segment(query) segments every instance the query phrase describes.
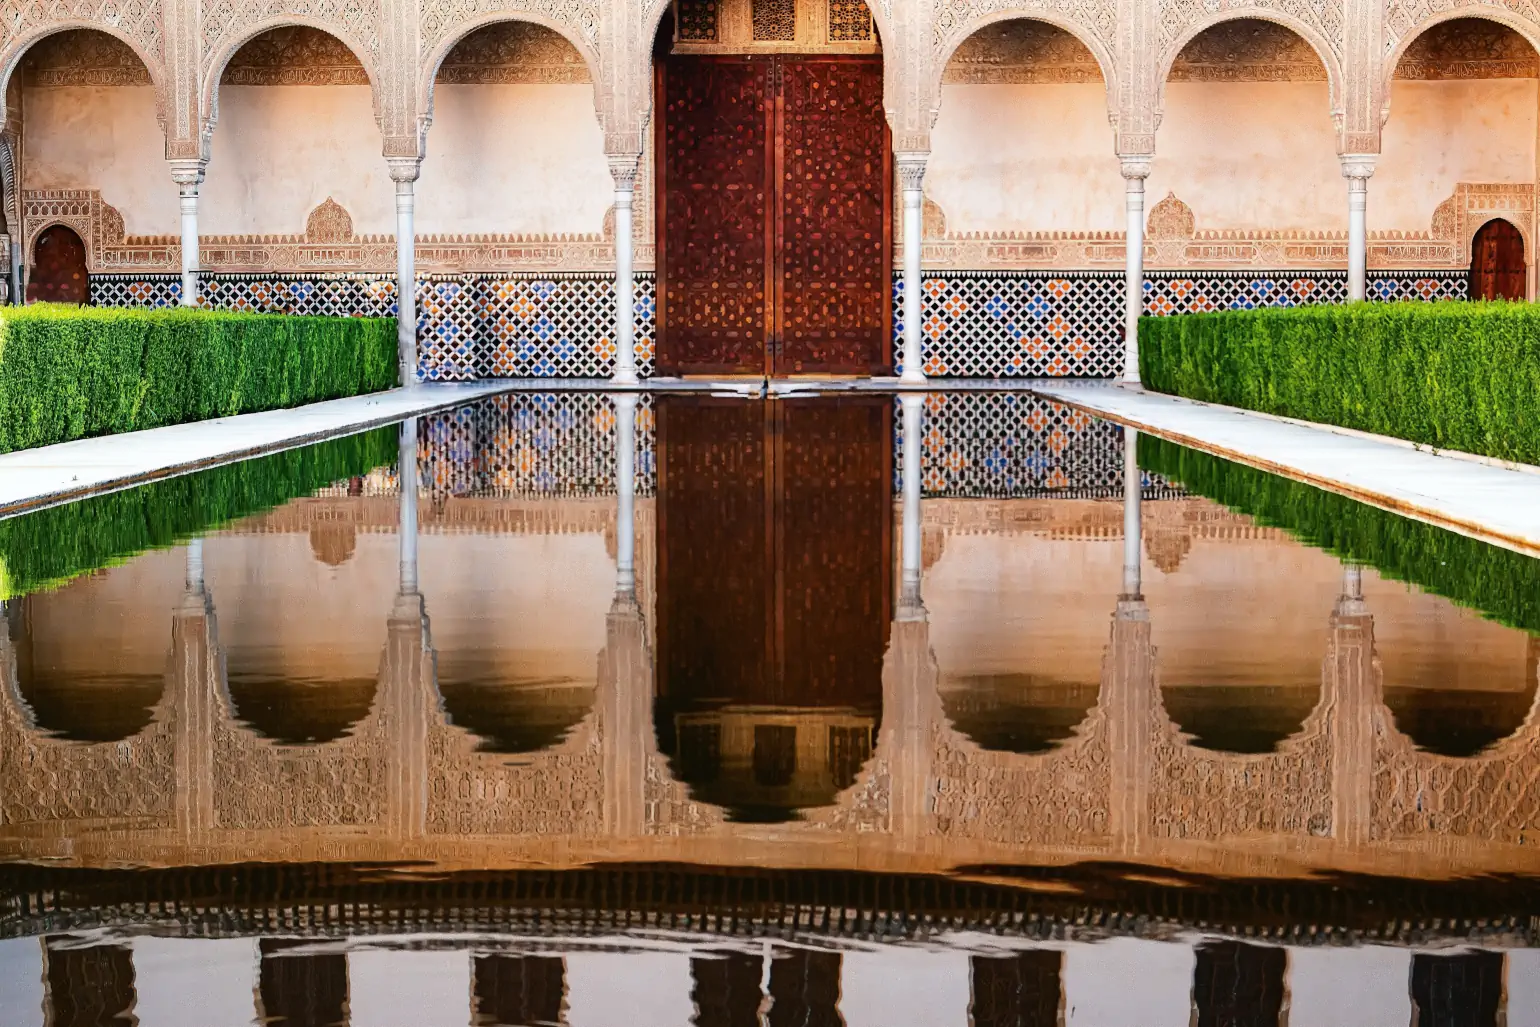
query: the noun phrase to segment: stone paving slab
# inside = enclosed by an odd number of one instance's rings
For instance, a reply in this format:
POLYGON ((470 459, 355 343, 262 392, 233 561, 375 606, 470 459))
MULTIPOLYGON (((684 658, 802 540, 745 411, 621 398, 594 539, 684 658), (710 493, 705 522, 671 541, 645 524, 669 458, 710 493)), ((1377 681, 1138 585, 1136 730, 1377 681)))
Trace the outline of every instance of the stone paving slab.
POLYGON ((502 380, 460 383, 438 383, 303 406, 81 440, 0 455, 0 516, 6 516, 95 494, 352 433, 508 391, 510 386, 502 380))
POLYGON ((1284 475, 1395 512, 1532 555, 1540 556, 1540 477, 1535 468, 1497 465, 1472 458, 1442 455, 1399 440, 1311 424, 1104 383, 1051 383, 1038 380, 1030 385, 1033 392, 1100 416, 1249 466, 1284 475))

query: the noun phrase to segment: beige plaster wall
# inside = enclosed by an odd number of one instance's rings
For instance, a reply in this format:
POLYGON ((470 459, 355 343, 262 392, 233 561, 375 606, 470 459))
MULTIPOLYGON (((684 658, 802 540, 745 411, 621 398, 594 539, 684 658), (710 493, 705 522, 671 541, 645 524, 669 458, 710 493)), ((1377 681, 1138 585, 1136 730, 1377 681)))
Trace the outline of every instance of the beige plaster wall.
POLYGON ((104 200, 122 213, 128 235, 160 235, 177 233, 179 222, 178 194, 165 161, 164 137, 156 118, 153 87, 147 86, 60 86, 24 88, 22 98, 25 144, 22 189, 100 189, 104 200))
POLYGON ((368 86, 226 86, 220 88, 220 117, 213 136, 211 156, 200 209, 200 233, 206 235, 303 233, 308 213, 330 196, 350 212, 357 234, 394 235, 394 190, 382 153, 382 144, 368 86))
POLYGON ((1123 224, 1123 184, 1114 150, 1114 135, 1107 118, 1106 89, 1100 84, 945 84, 925 180, 926 194, 945 211, 949 232, 1122 230, 1123 224))
POLYGON ((1315 82, 1172 82, 1167 84, 1165 110, 1156 139, 1156 158, 1147 186, 1150 204, 1173 192, 1193 209, 1198 229, 1346 229, 1346 187, 1340 173, 1335 132, 1330 118, 1327 83, 1315 82))
POLYGON ((1382 135, 1382 155, 1369 187, 1368 224, 1371 231, 1392 230, 1427 231, 1434 208, 1452 194, 1458 182, 1510 183, 1533 182, 1536 176, 1536 120, 1540 86, 1535 79, 1486 79, 1482 80, 1394 81, 1390 91, 1390 114, 1382 135))
POLYGON ((417 223, 419 234, 532 233, 599 233, 613 194, 601 130, 594 112, 593 88, 590 84, 439 85, 435 89, 434 118, 418 188, 417 223))

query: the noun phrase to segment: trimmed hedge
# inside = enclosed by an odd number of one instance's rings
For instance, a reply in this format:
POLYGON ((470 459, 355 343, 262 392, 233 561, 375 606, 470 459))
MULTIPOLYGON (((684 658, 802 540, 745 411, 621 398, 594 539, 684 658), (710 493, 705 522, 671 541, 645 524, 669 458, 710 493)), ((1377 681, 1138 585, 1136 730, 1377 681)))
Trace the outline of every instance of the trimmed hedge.
POLYGON ((23 307, 0 307, 0 452, 368 393, 392 387, 398 377, 394 319, 265 315, 181 308, 150 310, 36 304, 23 307))
POLYGON ((1284 530, 1309 545, 1376 568, 1382 576, 1407 581, 1507 625, 1540 634, 1540 560, 1385 511, 1318 488, 1238 464, 1142 433, 1137 441, 1140 467, 1181 482, 1187 489, 1254 518, 1257 522, 1284 530))
POLYGON ((1139 329, 1141 375, 1146 386, 1160 392, 1398 437, 1427 445, 1534 464, 1540 462, 1540 305, 1517 303, 1361 303, 1141 318, 1139 329))
POLYGON ((241 518, 265 511, 342 479, 394 464, 398 457, 398 429, 387 427, 140 486, 0 521, 0 598, 9 598, 61 586, 79 575, 125 562, 148 549, 168 547, 241 518))

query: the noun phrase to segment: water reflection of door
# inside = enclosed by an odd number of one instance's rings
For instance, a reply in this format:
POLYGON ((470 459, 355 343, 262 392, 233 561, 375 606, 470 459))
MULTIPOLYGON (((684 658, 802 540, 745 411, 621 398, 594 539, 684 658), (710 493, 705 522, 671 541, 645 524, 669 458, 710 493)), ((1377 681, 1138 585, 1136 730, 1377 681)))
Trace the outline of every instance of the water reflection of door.
POLYGON ((778 819, 796 808, 826 804, 852 781, 869 754, 882 696, 881 669, 891 612, 892 404, 885 396, 843 400, 750 402, 667 396, 658 405, 658 725, 661 746, 675 759, 675 771, 701 795, 744 819, 778 819))
POLYGON ((882 107, 881 58, 854 56, 674 56, 659 64, 657 103, 662 114, 657 181, 658 367, 665 374, 712 373, 792 374, 805 373, 877 374, 889 367, 891 244, 890 138, 882 107))

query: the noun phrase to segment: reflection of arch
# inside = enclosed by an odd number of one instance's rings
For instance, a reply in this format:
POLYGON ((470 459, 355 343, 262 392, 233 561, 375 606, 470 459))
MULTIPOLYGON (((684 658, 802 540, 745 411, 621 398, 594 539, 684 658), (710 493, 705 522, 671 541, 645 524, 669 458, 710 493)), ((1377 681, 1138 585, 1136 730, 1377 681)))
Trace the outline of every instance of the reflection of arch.
POLYGON ((1276 752, 1288 740, 1305 736, 1308 724, 1321 707, 1323 691, 1318 682, 1309 686, 1207 685, 1162 684, 1161 701, 1167 719, 1193 747, 1216 752, 1253 755, 1276 752))
POLYGON ((479 739, 477 751, 511 755, 536 753, 560 745, 590 713, 594 704, 594 685, 571 681, 508 681, 498 676, 467 672, 465 657, 452 653, 438 653, 438 689, 447 722, 462 729, 479 739))
POLYGON ((1384 687, 1381 701, 1396 732, 1417 749, 1440 756, 1459 758, 1499 758, 1531 744, 1540 722, 1540 640, 1532 635, 1527 644, 1524 691, 1518 692, 1469 691, 1384 687))
POLYGON ((316 559, 330 567, 340 567, 352 558, 356 549, 357 537, 356 527, 352 523, 318 521, 309 528, 309 539, 312 552, 316 559))
POLYGON ((1171 45, 1161 59, 1155 103, 1157 115, 1164 110, 1167 84, 1176 61, 1188 44, 1205 32, 1219 25, 1240 20, 1255 20, 1271 22, 1294 33, 1310 45, 1320 59, 1327 75, 1329 112, 1334 117, 1340 113, 1344 90, 1342 70, 1328 40, 1315 29, 1292 15, 1268 8, 1251 7, 1226 10, 1190 25, 1171 45))
POLYGON ((590 43, 562 21, 532 12, 519 12, 511 16, 508 12, 496 12, 472 19, 456 26, 456 32, 447 35, 430 52, 423 64, 422 75, 417 86, 419 116, 432 117, 436 82, 441 66, 454 49, 476 32, 497 24, 515 21, 537 25, 557 34, 576 49, 585 62, 596 90, 603 78, 599 56, 590 43))
POLYGON ((1471 260, 1469 271, 1469 299, 1474 299, 1524 301, 1527 283, 1526 245, 1521 228, 1505 218, 1494 217, 1482 224, 1473 235, 1470 248, 1471 260))
POLYGON ((377 126, 381 123, 383 106, 377 71, 363 55, 369 51, 362 43, 340 28, 317 20, 286 15, 282 17, 267 19, 249 27, 221 50, 210 63, 204 77, 203 143, 206 148, 218 121, 220 83, 226 68, 235 55, 250 42, 271 31, 283 28, 308 28, 331 36, 344 45, 359 63, 368 78, 374 115, 377 126))
POLYGON ((1081 44, 1095 60, 1105 88, 1109 112, 1115 110, 1118 77, 1116 60, 1104 44, 1073 21, 1045 12, 1006 11, 992 14, 969 22, 952 32, 940 46, 934 68, 937 85, 958 48, 971 37, 990 26, 1010 21, 1039 22, 1064 32, 1081 44))
POLYGON ((939 688, 942 708, 952 727, 979 747, 990 751, 1032 755, 1052 752, 1079 735, 1099 700, 1100 683, 1055 680, 1030 674, 1005 674, 943 680, 939 688))
POLYGON ((352 735, 373 709, 377 685, 376 679, 318 680, 261 671, 227 673, 225 687, 231 717, 265 739, 281 745, 312 745, 333 742, 352 735))
POLYGON ((30 266, 26 298, 28 302, 42 301, 83 304, 89 300, 89 275, 86 243, 75 229, 62 223, 53 223, 35 235, 28 261, 30 266))

